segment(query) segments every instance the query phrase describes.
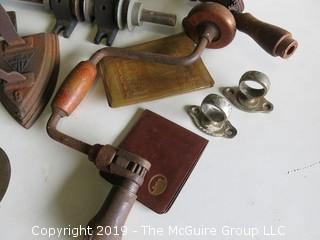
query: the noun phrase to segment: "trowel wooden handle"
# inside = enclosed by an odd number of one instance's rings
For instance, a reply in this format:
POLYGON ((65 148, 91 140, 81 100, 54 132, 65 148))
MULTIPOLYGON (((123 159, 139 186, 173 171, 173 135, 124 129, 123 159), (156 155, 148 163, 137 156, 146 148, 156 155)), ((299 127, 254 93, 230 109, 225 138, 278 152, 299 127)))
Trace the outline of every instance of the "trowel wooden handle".
POLYGON ((89 61, 86 61, 79 63, 67 77, 57 94, 52 104, 53 110, 57 111, 62 112, 68 117, 78 106, 85 97, 92 87, 96 79, 97 72, 96 65, 95 65, 89 61))
POLYGON ((249 13, 243 13, 232 11, 237 23, 237 29, 247 34, 251 37, 267 52, 273 56, 279 56, 283 58, 289 58, 294 53, 298 46, 298 42, 292 38, 292 34, 284 29, 261 21, 259 20, 249 13))

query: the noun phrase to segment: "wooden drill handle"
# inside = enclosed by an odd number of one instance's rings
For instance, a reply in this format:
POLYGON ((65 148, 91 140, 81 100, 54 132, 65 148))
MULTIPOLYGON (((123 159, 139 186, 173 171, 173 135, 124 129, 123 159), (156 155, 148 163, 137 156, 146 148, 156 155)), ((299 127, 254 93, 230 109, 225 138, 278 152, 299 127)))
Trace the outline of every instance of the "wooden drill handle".
POLYGON ((78 64, 67 77, 57 94, 52 104, 53 111, 57 111, 62 112, 68 117, 78 106, 90 90, 96 80, 97 70, 95 65, 89 61, 85 61, 78 64))
POLYGON ((132 208, 137 198, 136 194, 122 187, 118 186, 113 186, 113 187, 106 200, 101 208, 95 217, 90 221, 89 226, 93 231, 88 235, 84 237, 84 240, 121 240, 124 232, 123 227, 132 208))
POLYGON ((243 13, 232 11, 237 23, 237 29, 247 34, 252 38, 268 53, 273 56, 279 56, 283 58, 288 58, 293 55, 298 46, 298 42, 292 38, 292 34, 284 29, 261 21, 259 20, 249 13, 243 13))

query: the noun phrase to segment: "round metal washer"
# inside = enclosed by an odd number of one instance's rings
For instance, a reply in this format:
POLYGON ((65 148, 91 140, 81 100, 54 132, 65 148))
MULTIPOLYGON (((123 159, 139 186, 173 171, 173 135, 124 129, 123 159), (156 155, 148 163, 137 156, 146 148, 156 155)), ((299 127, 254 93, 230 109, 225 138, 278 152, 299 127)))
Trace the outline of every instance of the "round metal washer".
POLYGON ((139 23, 141 16, 141 12, 140 10, 140 14, 137 9, 138 3, 140 8, 142 7, 142 3, 141 5, 135 0, 131 0, 128 7, 127 14, 127 26, 129 31, 133 31, 135 27, 136 25, 137 27, 137 20, 139 23))
POLYGON ((71 6, 72 10, 71 8, 73 14, 77 20, 77 21, 81 22, 85 20, 84 19, 82 8, 82 4, 84 3, 80 2, 83 0, 72 0, 72 4, 71 6))
POLYGON ((117 20, 117 24, 119 29, 123 29, 125 28, 125 24, 123 20, 123 9, 125 0, 120 0, 118 1, 117 10, 117 16, 116 14, 117 20))
POLYGON ((94 1, 90 0, 83 0, 83 13, 85 21, 90 22, 92 22, 94 18, 94 1))
POLYGON ((144 23, 141 20, 142 16, 143 4, 140 2, 136 2, 133 4, 132 15, 132 24, 136 26, 140 26, 144 23))

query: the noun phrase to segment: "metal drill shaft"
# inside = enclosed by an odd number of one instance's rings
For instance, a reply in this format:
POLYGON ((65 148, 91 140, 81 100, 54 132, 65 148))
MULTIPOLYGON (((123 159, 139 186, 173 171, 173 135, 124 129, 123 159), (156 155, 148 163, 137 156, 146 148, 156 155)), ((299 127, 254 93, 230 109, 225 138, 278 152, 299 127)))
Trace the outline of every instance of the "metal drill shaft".
POLYGON ((139 2, 136 0, 131 0, 131 1, 128 6, 127 15, 128 16, 127 21, 128 28, 130 31, 133 30, 134 26, 139 26, 143 25, 144 22, 146 22, 163 25, 174 26, 176 25, 176 21, 177 19, 176 15, 145 9, 144 10, 143 3, 139 2))
POLYGON ((155 11, 144 9, 142 11, 141 17, 141 21, 143 22, 147 22, 164 25, 171 26, 175 26, 176 24, 177 19, 176 15, 155 11))

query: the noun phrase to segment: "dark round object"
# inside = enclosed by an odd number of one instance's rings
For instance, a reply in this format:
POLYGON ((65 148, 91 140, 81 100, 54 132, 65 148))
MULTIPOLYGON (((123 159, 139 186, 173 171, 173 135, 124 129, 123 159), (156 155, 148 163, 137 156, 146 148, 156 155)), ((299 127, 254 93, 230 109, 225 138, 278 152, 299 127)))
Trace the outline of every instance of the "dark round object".
POLYGON ((193 40, 198 43, 202 35, 205 28, 206 24, 211 24, 215 26, 219 31, 219 35, 214 37, 211 43, 208 44, 207 48, 217 49, 222 48, 226 46, 231 43, 235 36, 236 30, 236 24, 235 19, 233 15, 227 8, 220 4, 216 3, 202 3, 193 8, 187 17, 184 19, 183 24, 186 34, 193 40))
POLYGON ((215 2, 223 5, 229 9, 232 10, 240 12, 243 12, 245 7, 244 4, 243 0, 199 0, 202 2, 215 2))

